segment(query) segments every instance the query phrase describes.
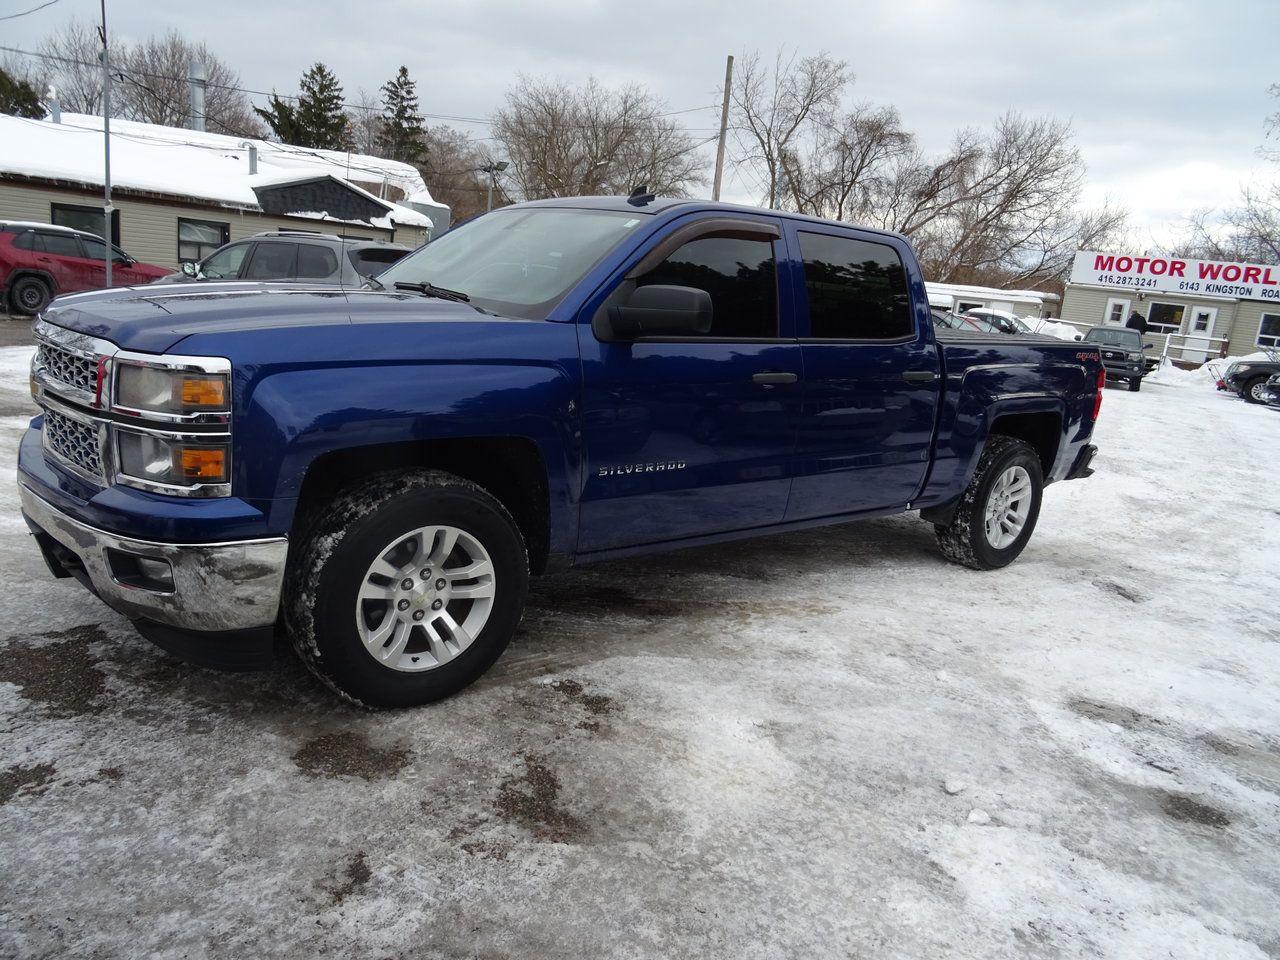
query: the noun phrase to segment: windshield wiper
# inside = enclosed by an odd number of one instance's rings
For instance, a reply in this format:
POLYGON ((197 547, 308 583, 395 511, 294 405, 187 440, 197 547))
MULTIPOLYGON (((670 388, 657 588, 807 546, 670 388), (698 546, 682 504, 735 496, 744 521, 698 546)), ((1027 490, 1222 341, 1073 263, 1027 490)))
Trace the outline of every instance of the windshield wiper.
POLYGON ((426 296, 458 302, 470 302, 470 297, 466 293, 436 286, 428 282, 394 282, 395 289, 418 291, 426 296))

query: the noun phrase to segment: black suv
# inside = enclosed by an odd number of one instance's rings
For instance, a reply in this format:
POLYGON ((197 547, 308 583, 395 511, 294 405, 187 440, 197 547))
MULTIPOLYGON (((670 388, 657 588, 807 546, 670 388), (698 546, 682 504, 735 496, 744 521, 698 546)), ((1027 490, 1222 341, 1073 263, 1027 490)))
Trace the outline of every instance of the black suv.
POLYGON ((1270 378, 1280 372, 1280 354, 1273 354, 1277 358, 1272 360, 1252 359, 1235 361, 1228 366, 1217 384, 1218 389, 1233 392, 1253 403, 1268 403, 1267 383, 1270 378))
POLYGON ((405 245, 326 234, 270 231, 224 245, 199 262, 185 262, 181 271, 161 278, 155 283, 169 283, 199 281, 300 281, 358 287, 409 253, 412 249, 405 245))
POLYGON ((1143 343, 1141 333, 1135 329, 1124 327, 1092 327, 1086 334, 1083 342, 1096 344, 1100 347, 1101 358, 1108 378, 1127 380, 1130 392, 1140 391, 1141 382, 1147 368, 1144 352, 1151 347, 1143 343))

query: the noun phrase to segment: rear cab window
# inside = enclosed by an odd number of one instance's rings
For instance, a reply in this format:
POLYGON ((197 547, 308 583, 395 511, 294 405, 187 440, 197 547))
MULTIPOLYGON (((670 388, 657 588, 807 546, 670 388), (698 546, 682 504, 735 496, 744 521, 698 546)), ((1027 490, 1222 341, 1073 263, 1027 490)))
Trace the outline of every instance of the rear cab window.
POLYGON ((911 339, 915 333, 908 282, 901 257, 892 246, 850 237, 798 231, 809 314, 809 339, 829 340, 892 341, 911 339))

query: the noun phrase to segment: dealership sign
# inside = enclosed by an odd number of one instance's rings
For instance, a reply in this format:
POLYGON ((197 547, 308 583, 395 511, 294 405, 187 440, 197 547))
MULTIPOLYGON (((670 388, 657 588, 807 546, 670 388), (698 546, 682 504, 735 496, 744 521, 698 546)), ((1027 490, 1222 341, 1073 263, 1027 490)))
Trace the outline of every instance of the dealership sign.
POLYGON ((1280 267, 1236 262, 1109 254, 1081 250, 1075 256, 1070 277, 1070 283, 1111 287, 1141 291, 1181 293, 1190 296, 1211 296, 1280 301, 1280 267))

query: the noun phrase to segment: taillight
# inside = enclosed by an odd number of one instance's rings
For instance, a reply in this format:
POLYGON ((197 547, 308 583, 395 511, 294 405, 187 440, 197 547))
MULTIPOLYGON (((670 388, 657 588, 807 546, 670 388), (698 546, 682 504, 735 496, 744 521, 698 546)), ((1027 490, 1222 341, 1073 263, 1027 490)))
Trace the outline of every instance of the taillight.
POLYGON ((1096 389, 1095 403, 1093 411, 1093 420, 1097 421, 1102 403, 1106 380, 1106 373, 1105 368, 1098 370, 1096 389))

